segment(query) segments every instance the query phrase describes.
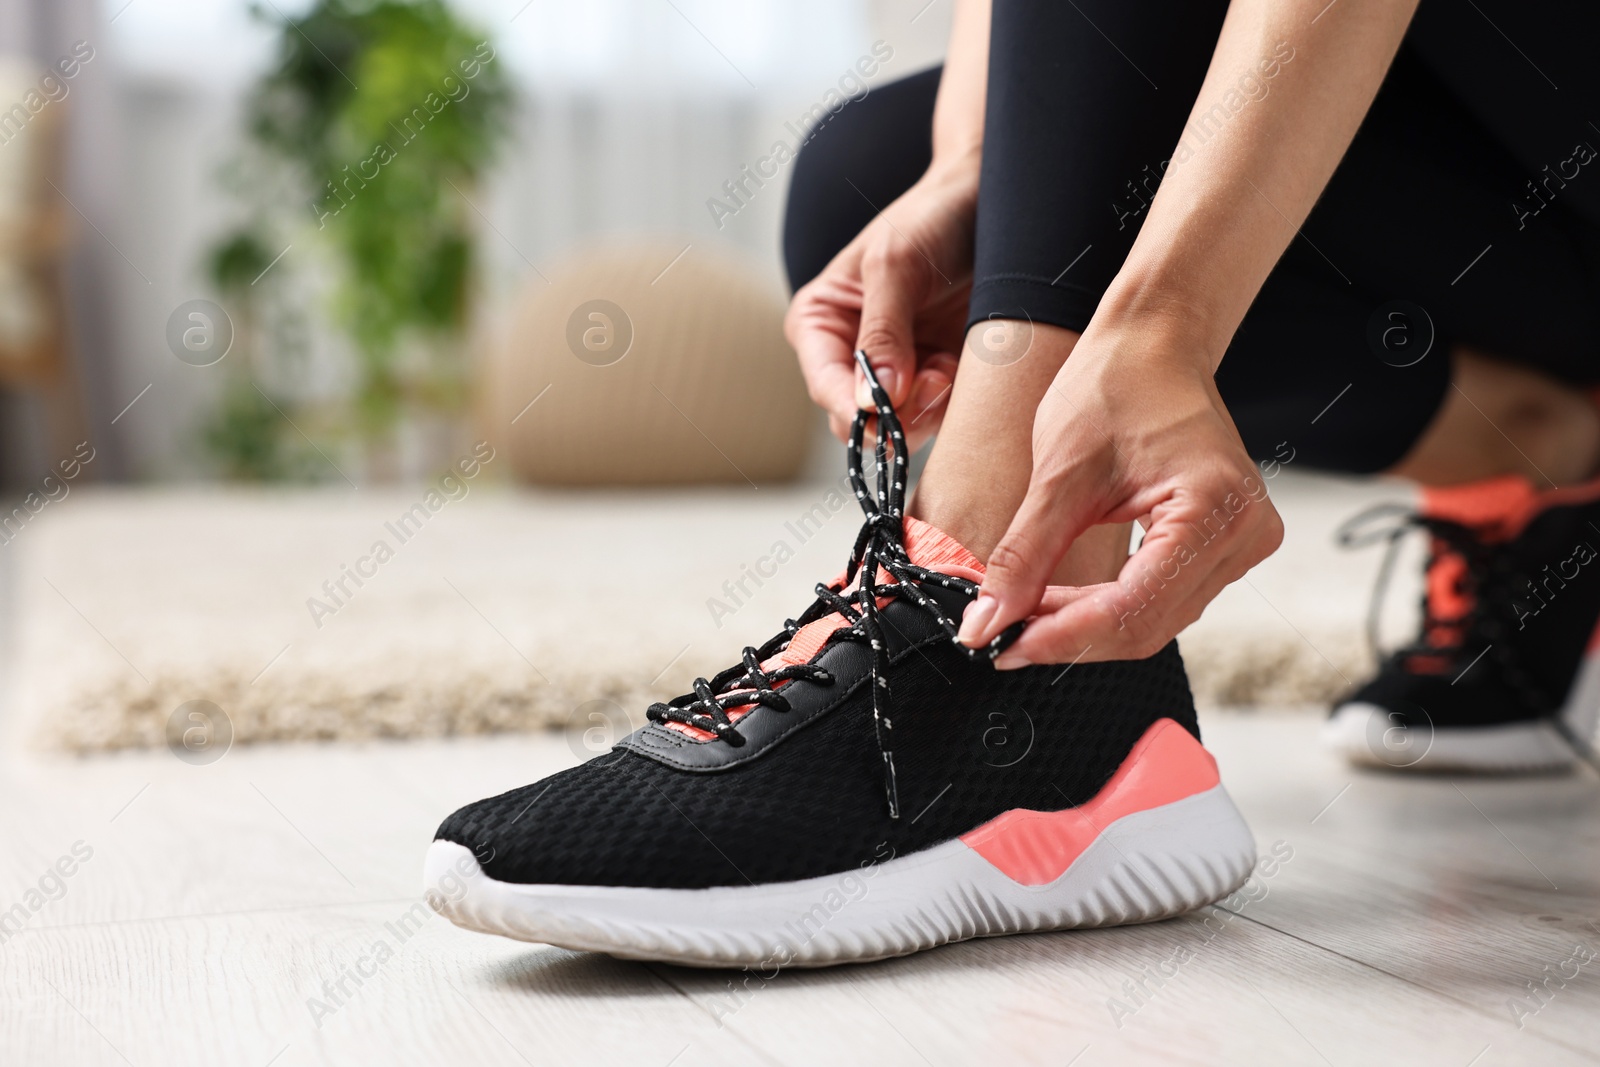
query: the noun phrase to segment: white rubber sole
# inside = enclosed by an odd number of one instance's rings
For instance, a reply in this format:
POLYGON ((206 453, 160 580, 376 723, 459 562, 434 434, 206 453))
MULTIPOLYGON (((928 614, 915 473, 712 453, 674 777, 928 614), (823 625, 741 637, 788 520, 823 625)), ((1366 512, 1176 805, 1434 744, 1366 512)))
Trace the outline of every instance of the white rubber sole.
POLYGON ((1540 721, 1474 728, 1411 728, 1393 725, 1389 710, 1362 701, 1341 705, 1322 727, 1322 743, 1354 764, 1391 770, 1425 773, 1527 773, 1565 770, 1576 763, 1576 755, 1557 729, 1547 722, 1540 721))
POLYGON ((435 840, 426 859, 425 882, 428 904, 460 927, 517 939, 629 958, 703 967, 811 967, 884 959, 976 937, 1146 922, 1182 914, 1223 898, 1243 884, 1256 860, 1253 836, 1222 784, 1180 800, 1124 816, 1109 824, 1056 881, 1036 887, 1018 884, 957 838, 919 853, 863 865, 861 869, 790 883, 687 889, 512 884, 484 876, 471 852, 459 844, 435 840))

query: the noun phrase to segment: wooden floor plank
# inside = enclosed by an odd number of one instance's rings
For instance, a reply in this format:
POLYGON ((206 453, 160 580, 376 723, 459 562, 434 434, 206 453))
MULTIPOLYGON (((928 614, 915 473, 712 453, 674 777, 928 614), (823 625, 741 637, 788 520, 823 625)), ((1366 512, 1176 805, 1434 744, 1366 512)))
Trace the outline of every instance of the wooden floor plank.
POLYGON ((1247 910, 1251 918, 1471 1007, 1487 1017, 1510 1020, 1577 1050, 1600 1050, 1600 783, 1590 771, 1544 778, 1402 777, 1392 773, 1351 771, 1329 758, 1298 759, 1303 771, 1291 786, 1276 767, 1281 752, 1310 749, 1314 724, 1296 718, 1264 717, 1254 730, 1230 730, 1224 745, 1225 781, 1250 818, 1259 842, 1292 841, 1296 854, 1265 898, 1247 910))

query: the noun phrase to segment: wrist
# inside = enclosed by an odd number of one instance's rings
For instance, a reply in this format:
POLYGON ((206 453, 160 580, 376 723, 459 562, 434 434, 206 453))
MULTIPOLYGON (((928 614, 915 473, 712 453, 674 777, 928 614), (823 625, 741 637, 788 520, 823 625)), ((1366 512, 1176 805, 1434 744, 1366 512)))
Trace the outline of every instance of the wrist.
POLYGON ((967 197, 975 202, 978 188, 982 154, 982 147, 980 142, 957 149, 936 149, 929 165, 918 183, 940 190, 946 194, 967 197))
POLYGON ((1098 305, 1089 328, 1122 358, 1145 357, 1202 369, 1209 375, 1218 368, 1238 323, 1227 323, 1217 309, 1216 294, 1190 284, 1180 273, 1162 264, 1144 265, 1130 261, 1117 274, 1098 305))

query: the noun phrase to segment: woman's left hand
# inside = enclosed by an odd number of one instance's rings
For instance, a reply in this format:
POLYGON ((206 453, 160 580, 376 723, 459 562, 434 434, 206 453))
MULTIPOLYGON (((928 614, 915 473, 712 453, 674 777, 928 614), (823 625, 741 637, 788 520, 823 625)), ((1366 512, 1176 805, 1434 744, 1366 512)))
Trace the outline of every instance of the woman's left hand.
POLYGON ((979 598, 968 608, 962 627, 962 642, 979 648, 1015 621, 1035 615, 1020 639, 995 662, 1002 669, 1032 664, 1143 658, 1155 653, 1195 619, 1220 590, 1273 552, 1281 542, 1283 525, 1216 389, 1209 361, 1194 356, 1184 344, 1152 341, 1164 332, 1150 327, 1098 329, 1090 324, 1036 411, 1033 433, 1034 466, 1026 498, 990 558, 979 598), (1092 525, 1140 520, 1146 534, 1114 582, 1083 587, 1046 587, 1047 580, 1075 539, 1092 525))

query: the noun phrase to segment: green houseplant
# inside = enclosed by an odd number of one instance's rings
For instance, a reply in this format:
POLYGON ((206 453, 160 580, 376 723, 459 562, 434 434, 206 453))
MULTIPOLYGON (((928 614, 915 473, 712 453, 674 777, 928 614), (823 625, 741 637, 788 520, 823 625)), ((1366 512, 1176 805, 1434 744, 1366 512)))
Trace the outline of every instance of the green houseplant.
MULTIPOLYGON (((470 198, 502 135, 512 95, 489 40, 440 0, 318 0, 303 16, 288 18, 269 5, 254 12, 279 30, 275 64, 254 88, 247 106, 252 151, 286 165, 296 195, 283 196, 251 225, 224 238, 212 255, 213 280, 223 287, 222 271, 243 275, 230 258, 253 263, 258 251, 304 240, 324 244, 337 271, 331 310, 356 352, 349 424, 370 446, 381 448, 407 410, 458 411, 466 395, 463 343, 469 315, 476 215, 470 198), (262 235, 267 230, 298 235, 272 242, 262 235)), ((235 412, 243 422, 263 419, 259 405, 243 404, 235 412)))
POLYGON ((234 329, 233 359, 224 366, 225 379, 218 408, 202 429, 202 442, 220 463, 224 474, 236 480, 275 481, 292 477, 295 472, 281 412, 255 382, 263 358, 260 335, 261 305, 266 293, 253 286, 270 264, 272 254, 254 231, 242 230, 214 247, 207 261, 207 274, 231 311, 234 329))

